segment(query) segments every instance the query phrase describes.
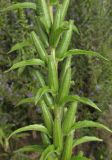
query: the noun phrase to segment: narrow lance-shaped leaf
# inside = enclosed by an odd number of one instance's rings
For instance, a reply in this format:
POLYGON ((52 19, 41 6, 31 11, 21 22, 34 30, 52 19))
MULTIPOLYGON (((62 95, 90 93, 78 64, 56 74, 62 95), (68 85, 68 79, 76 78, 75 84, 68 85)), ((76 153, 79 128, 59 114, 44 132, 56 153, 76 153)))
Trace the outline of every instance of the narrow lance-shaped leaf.
POLYGON ((42 111, 44 121, 45 125, 47 128, 51 136, 52 133, 53 121, 53 119, 52 115, 49 110, 49 109, 43 100, 41 101, 40 102, 40 103, 42 111))
POLYGON ((70 50, 66 52, 62 55, 63 56, 59 58, 63 59, 70 56, 79 55, 93 56, 100 58, 101 58, 108 61, 108 59, 107 59, 100 54, 96 52, 92 51, 89 51, 77 49, 72 49, 74 50, 70 50))
POLYGON ((45 86, 41 88, 37 91, 37 93, 35 97, 35 104, 37 104, 41 98, 45 93, 51 92, 51 88, 50 90, 48 86, 45 86))
POLYGON ((12 5, 8 7, 3 9, 2 11, 9 11, 13 10, 22 9, 30 8, 36 10, 36 4, 31 2, 22 2, 24 3, 20 3, 12 4, 12 5))
POLYGON ((58 5, 54 18, 54 21, 52 27, 52 32, 53 32, 58 28, 60 27, 61 21, 61 11, 62 5, 58 5))
POLYGON ((31 45, 29 41, 28 40, 24 40, 23 42, 18 43, 14 45, 8 53, 14 52, 14 51, 22 49, 27 46, 30 46, 31 45))
POLYGON ((51 144, 50 139, 46 133, 41 133, 41 137, 42 139, 43 145, 47 146, 51 144))
POLYGON ((24 60, 14 64, 10 69, 5 72, 8 72, 15 69, 27 66, 37 65, 44 66, 44 62, 42 60, 38 59, 32 59, 28 60, 24 60))
POLYGON ((77 101, 83 103, 92 107, 100 111, 101 111, 94 102, 93 103, 90 99, 83 97, 82 97, 75 95, 70 95, 72 96, 68 96, 63 99, 61 103, 61 104, 70 102, 77 101))
POLYGON ((48 28, 52 27, 51 26, 51 20, 50 13, 46 0, 40 0, 40 2, 42 9, 45 22, 46 23, 48 28))
POLYGON ((56 57, 58 58, 63 57, 63 54, 67 51, 70 44, 73 31, 74 20, 73 22, 72 19, 69 23, 69 27, 67 28, 69 28, 64 34, 62 37, 62 39, 59 44, 59 46, 56 51, 56 57))
POLYGON ((73 31, 78 34, 80 34, 78 29, 76 25, 73 25, 73 31))
POLYGON ((37 17, 36 16, 36 21, 37 31, 40 36, 41 41, 45 44, 46 48, 47 47, 49 46, 47 34, 45 32, 42 27, 40 19, 37 17))
POLYGON ((94 127, 104 129, 112 133, 112 130, 111 130, 106 126, 100 123, 92 121, 86 120, 77 122, 72 126, 71 131, 77 129, 79 129, 87 127, 94 127))
POLYGON ((34 31, 32 32, 31 33, 31 38, 39 55, 39 56, 43 61, 47 61, 47 53, 41 41, 34 31))
POLYGON ((64 80, 67 69, 71 67, 71 56, 67 57, 69 58, 66 58, 62 66, 62 69, 60 75, 60 87, 62 85, 64 80))
POLYGON ((73 148, 77 146, 77 145, 81 145, 80 144, 92 141, 100 141, 101 142, 103 140, 96 137, 90 136, 84 136, 86 137, 82 137, 78 139, 74 140, 73 147, 73 148))
POLYGON ((21 147, 21 148, 14 151, 16 153, 23 152, 21 153, 28 152, 35 152, 42 153, 44 149, 43 146, 39 145, 29 145, 27 146, 21 147))
POLYGON ((61 79, 60 77, 60 86, 59 90, 58 103, 59 103, 68 95, 70 87, 71 77, 71 58, 68 58, 66 61, 64 67, 63 65, 64 69, 62 69, 62 71, 60 75, 61 79))
MULTIPOLYGON (((41 87, 42 87, 46 86, 43 75, 38 71, 36 70, 31 70, 31 74, 39 83, 41 87)), ((46 103, 50 108, 54 107, 52 97, 47 93, 46 92, 43 96, 46 103)))
MULTIPOLYGON (((64 150, 62 155, 62 159, 60 160, 70 160, 72 155, 73 143, 74 134, 73 133, 69 133, 71 134, 67 135, 65 142, 64 150)), ((68 122, 69 122, 69 121, 68 120, 68 122)))
POLYGON ((66 23, 64 23, 58 28, 53 32, 51 34, 50 39, 50 43, 52 47, 56 48, 57 45, 63 32, 68 29, 68 23, 64 22, 66 23))
POLYGON ((40 160, 47 160, 47 159, 50 155, 51 154, 55 152, 55 148, 54 145, 49 145, 43 152, 40 158, 40 160))
POLYGON ((48 73, 49 85, 52 91, 56 94, 58 90, 58 74, 57 70, 56 61, 54 55, 54 51, 53 54, 52 53, 49 57, 48 66, 48 73))
POLYGON ((58 2, 58 0, 50 0, 50 4, 52 5, 56 5, 58 2))
POLYGON ((9 135, 8 140, 13 136, 16 134, 27 131, 38 131, 43 132, 47 134, 48 134, 48 132, 47 128, 42 125, 34 124, 33 125, 29 125, 18 129, 13 132, 9 135))
POLYGON ((39 17, 41 23, 46 33, 49 34, 49 30, 50 31, 47 24, 45 20, 45 17, 43 15, 39 17))
POLYGON ((26 103, 34 103, 34 97, 28 97, 30 98, 25 98, 19 101, 16 105, 17 106, 19 106, 26 103))
POLYGON ((55 148, 59 151, 61 151, 63 146, 63 137, 62 133, 61 122, 60 118, 56 117, 54 121, 53 128, 53 142, 55 146, 55 148))
POLYGON ((69 7, 70 0, 63 0, 62 3, 63 8, 62 6, 61 17, 62 22, 63 21, 66 15, 68 7, 69 7))
POLYGON ((63 148, 63 144, 64 140, 63 142, 64 138, 63 140, 64 136, 63 138, 62 126, 62 122, 61 124, 62 120, 63 108, 61 107, 55 106, 54 114, 55 114, 54 122, 53 127, 53 145, 54 143, 56 150, 57 148, 57 152, 61 152, 63 148))
POLYGON ((79 154, 74 156, 71 156, 73 157, 69 160, 91 160, 91 159, 84 156, 82 152, 79 152, 79 154))
POLYGON ((68 107, 68 110, 65 115, 62 125, 62 129, 64 134, 67 134, 70 130, 73 125, 74 121, 75 121, 75 117, 77 116, 75 116, 77 109, 77 102, 78 101, 74 102, 68 107))

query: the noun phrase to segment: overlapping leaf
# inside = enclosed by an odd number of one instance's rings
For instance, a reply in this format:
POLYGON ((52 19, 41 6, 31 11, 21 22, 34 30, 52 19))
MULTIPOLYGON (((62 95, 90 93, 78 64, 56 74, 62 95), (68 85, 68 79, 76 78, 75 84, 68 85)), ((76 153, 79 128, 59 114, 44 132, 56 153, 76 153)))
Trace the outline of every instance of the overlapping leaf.
POLYGON ((43 152, 40 158, 40 160, 46 160, 50 155, 50 154, 55 152, 55 148, 54 145, 49 145, 43 152))
POLYGON ((30 103, 34 102, 34 97, 29 97, 31 98, 25 98, 19 101, 16 105, 17 106, 19 106, 26 103, 30 103))
POLYGON ((13 151, 16 153, 21 152, 35 152, 42 153, 44 149, 43 146, 39 145, 29 145, 28 146, 20 147, 22 148, 15 150, 17 151, 13 151))
POLYGON ((48 132, 47 128, 42 125, 36 124, 32 124, 34 125, 29 125, 18 129, 13 132, 9 135, 8 140, 13 136, 16 134, 27 131, 38 131, 43 132, 47 134, 48 134, 48 132))
POLYGON ((49 92, 52 92, 51 89, 50 90, 48 86, 45 86, 41 88, 37 91, 37 93, 35 97, 35 104, 37 104, 39 100, 40 100, 43 95, 49 92))
POLYGON ((23 42, 18 43, 14 45, 8 53, 14 52, 14 51, 22 49, 25 47, 32 45, 31 44, 28 40, 24 40, 23 42))
POLYGON ((37 65, 44 66, 44 61, 43 61, 39 59, 32 59, 28 60, 24 60, 14 64, 10 69, 5 72, 8 72, 15 69, 27 66, 37 65))
POLYGON ((112 130, 111 130, 106 126, 100 123, 92 121, 86 120, 82 121, 80 121, 75 123, 71 129, 72 130, 79 129, 87 127, 94 127, 104 129, 112 133, 112 130))
POLYGON ((109 60, 107 59, 100 54, 96 52, 92 51, 89 51, 77 49, 72 49, 74 50, 70 50, 64 53, 62 57, 59 58, 62 59, 63 59, 69 56, 80 55, 93 56, 106 60, 109 60))
POLYGON ((90 99, 83 97, 81 97, 77 95, 70 95, 72 96, 68 96, 63 99, 61 103, 64 104, 62 103, 74 102, 72 101, 77 101, 90 106, 100 111, 101 111, 94 102, 93 103, 90 99))
POLYGON ((12 4, 12 5, 8 7, 3 9, 2 11, 8 11, 20 9, 24 9, 28 8, 36 10, 36 4, 31 2, 22 2, 24 3, 20 3, 12 4))
POLYGON ((101 142, 103 140, 93 136, 84 136, 86 137, 82 137, 74 141, 73 146, 73 147, 77 147, 76 146, 81 144, 84 143, 92 141, 100 141, 101 142))

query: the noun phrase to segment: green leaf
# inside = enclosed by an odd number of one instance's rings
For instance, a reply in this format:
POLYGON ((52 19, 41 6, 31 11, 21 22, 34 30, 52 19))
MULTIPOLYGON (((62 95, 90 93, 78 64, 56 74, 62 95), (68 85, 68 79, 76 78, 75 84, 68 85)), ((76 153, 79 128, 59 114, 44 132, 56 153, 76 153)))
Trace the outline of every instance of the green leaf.
POLYGON ((34 102, 34 97, 29 97, 31 98, 25 98, 19 101, 16 105, 17 106, 19 106, 26 103, 30 103, 34 102))
POLYGON ((40 160, 46 160, 50 155, 51 154, 55 152, 55 148, 54 145, 49 145, 43 152, 40 158, 40 160))
MULTIPOLYGON (((74 133, 73 132, 71 133, 70 134, 66 136, 64 148, 62 156, 62 160, 70 160, 72 155, 73 143, 74 133)), ((69 122, 69 121, 68 120, 68 122, 69 122)))
POLYGON ((84 156, 82 152, 77 155, 72 157, 71 160, 92 160, 84 156))
POLYGON ((74 123, 75 119, 76 114, 75 116, 77 109, 77 101, 75 102, 71 102, 73 103, 69 106, 64 118, 62 124, 62 129, 64 134, 67 134, 70 130, 74 123))
POLYGON ((103 141, 103 140, 96 137, 90 136, 84 136, 86 137, 82 137, 74 141, 73 146, 73 147, 77 147, 76 146, 81 144, 84 143, 92 141, 101 141, 99 142, 103 141))
POLYGON ((3 147, 4 143, 4 140, 6 136, 2 127, 0 125, 0 143, 3 147))
POLYGON ((78 34, 80 34, 78 29, 76 25, 73 26, 73 31, 77 33, 78 34))
POLYGON ((15 69, 27 66, 38 65, 44 66, 44 62, 42 60, 38 59, 32 59, 28 60, 24 60, 14 64, 10 69, 5 72, 8 72, 15 69))
POLYGON ((82 97, 75 95, 70 95, 72 96, 68 96, 63 99, 61 103, 64 104, 62 103, 66 103, 76 101, 83 103, 92 107, 100 111, 101 111, 94 102, 93 103, 90 99, 83 97, 82 97))
POLYGON ((55 146, 55 148, 59 151, 61 151, 63 147, 63 136, 62 132, 61 121, 59 117, 57 117, 59 116, 55 117, 53 127, 53 142, 55 146))
POLYGON ((62 25, 53 32, 52 33, 50 37, 50 44, 55 48, 57 45, 62 34, 65 30, 68 30, 68 22, 66 23, 65 21, 62 25))
POLYGON ((41 133, 42 142, 44 146, 47 146, 51 144, 50 139, 47 134, 43 133, 41 133))
POLYGON ((67 96, 68 96, 69 91, 70 89, 71 75, 71 57, 70 57, 68 58, 67 58, 63 66, 62 71, 60 75, 60 85, 59 89, 58 102, 59 103, 67 96))
POLYGON ((32 124, 34 125, 29 125, 18 129, 13 132, 9 135, 8 140, 13 136, 18 133, 24 132, 27 131, 38 131, 43 132, 47 134, 48 134, 48 132, 47 128, 42 125, 36 124, 32 124))
POLYGON ((108 61, 108 59, 107 59, 100 54, 96 52, 92 51, 89 51, 77 49, 72 49, 74 50, 69 50, 69 51, 64 53, 62 57, 59 57, 63 59, 67 57, 73 55, 71 56, 78 55, 82 55, 93 56, 104 59, 104 60, 108 61))
POLYGON ((48 64, 48 77, 50 89, 56 94, 58 90, 58 74, 56 60, 54 56, 55 52, 54 54, 54 50, 53 50, 51 55, 49 55, 48 64))
POLYGON ((65 32, 62 36, 62 38, 60 42, 59 41, 59 46, 56 51, 56 57, 59 58, 63 57, 64 53, 67 52, 69 46, 71 41, 73 30, 74 21, 72 20, 70 20, 68 26, 69 26, 67 31, 65 31, 65 32))
POLYGON ((32 33, 31 31, 31 36, 32 42, 33 42, 38 53, 41 60, 46 61, 47 61, 47 53, 44 47, 44 46, 39 38, 34 31, 32 33))
POLYGON ((50 0, 50 4, 52 5, 56 5, 58 2, 58 0, 50 0))
POLYGON ((44 100, 40 101, 41 109, 42 109, 42 113, 45 125, 47 128, 51 136, 52 134, 53 122, 53 118, 51 112, 50 113, 49 109, 44 101, 42 101, 44 100))
POLYGON ((62 3, 63 8, 62 6, 61 16, 61 20, 63 21, 64 20, 69 6, 70 0, 63 0, 62 3))
MULTIPOLYGON (((43 75, 38 71, 36 70, 31 70, 30 74, 31 72, 31 74, 37 81, 40 85, 40 87, 42 87, 46 86, 43 75)), ((45 95, 43 96, 46 103, 50 108, 54 107, 52 97, 51 98, 50 94, 46 93, 47 94, 43 94, 45 95)))
POLYGON ((45 43, 45 47, 49 47, 48 39, 47 35, 44 30, 41 22, 39 18, 40 17, 36 17, 36 21, 37 31, 41 40, 43 43, 44 45, 45 43))
POLYGON ((54 21, 52 27, 52 32, 53 32, 58 28, 60 27, 61 21, 61 11, 62 5, 58 5, 56 11, 54 18, 54 21))
POLYGON ((37 93, 35 97, 35 106, 41 98, 45 93, 52 92, 51 89, 50 90, 48 86, 45 86, 41 88, 37 91, 37 93))
POLYGON ((40 0, 40 2, 43 13, 44 20, 48 28, 52 27, 51 26, 51 19, 49 10, 48 5, 46 1, 47 0, 40 0))
POLYGON ((8 53, 9 53, 13 52, 17 50, 24 49, 22 48, 30 45, 31 45, 29 41, 28 40, 24 40, 23 42, 18 43, 14 45, 8 53))
POLYGON ((8 7, 3 9, 2 11, 9 11, 19 9, 24 9, 28 8, 36 10, 36 8, 37 8, 35 3, 29 2, 22 2, 24 3, 20 3, 12 4, 12 5, 8 7))
POLYGON ((106 126, 100 123, 92 121, 86 120, 82 121, 80 121, 75 123, 71 129, 71 131, 77 129, 79 129, 87 127, 94 127, 104 129, 112 133, 112 130, 111 130, 106 126))
POLYGON ((39 145, 29 145, 28 146, 20 147, 22 148, 15 150, 17 151, 13 151, 16 153, 21 152, 35 152, 42 153, 43 151, 43 147, 39 145))
POLYGON ((49 28, 45 20, 45 17, 43 15, 39 17, 41 23, 43 27, 44 28, 46 33, 49 34, 49 28))

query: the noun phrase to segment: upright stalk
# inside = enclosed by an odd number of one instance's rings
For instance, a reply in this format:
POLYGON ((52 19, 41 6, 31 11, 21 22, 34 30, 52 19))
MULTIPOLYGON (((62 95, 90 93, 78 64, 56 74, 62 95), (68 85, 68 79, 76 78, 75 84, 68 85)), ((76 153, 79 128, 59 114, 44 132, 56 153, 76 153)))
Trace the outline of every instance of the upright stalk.
MULTIPOLYGON (((38 4, 26 2, 12 5, 7 10, 22 8, 31 8, 35 10, 40 7, 40 12, 37 19, 39 24, 38 26, 40 33, 31 32, 29 38, 33 48, 35 46, 37 56, 35 56, 39 58, 28 59, 30 60, 24 60, 13 65, 8 71, 23 67, 29 67, 30 73, 36 80, 37 84, 34 88, 34 91, 37 90, 36 94, 32 97, 21 100, 18 105, 26 103, 32 103, 40 106, 42 116, 43 124, 34 124, 23 127, 16 130, 9 135, 6 142, 9 142, 9 139, 16 134, 21 132, 35 130, 41 132, 42 138, 42 145, 36 145, 36 148, 40 155, 40 160, 72 160, 76 157, 72 157, 72 152, 73 148, 80 144, 91 141, 103 141, 97 137, 89 136, 85 136, 78 139, 74 139, 74 134, 77 129, 88 127, 94 127, 106 129, 107 131, 112 132, 109 128, 99 123, 87 120, 81 121, 76 122, 76 116, 78 104, 79 102, 89 106, 99 111, 101 111, 94 102, 87 98, 76 95, 71 94, 72 68, 72 55, 83 55, 96 56, 106 60, 103 56, 95 52, 76 49, 69 50, 69 46, 72 38, 73 31, 78 32, 77 28, 74 24, 73 20, 66 21, 65 18, 67 10, 69 4, 69 0, 63 0, 61 5, 58 0, 49 0, 49 2, 46 0, 37 0, 38 4), (55 6, 56 12, 53 14, 54 4, 55 6), (29 66, 33 66, 32 68, 29 66)), ((29 151, 35 151, 35 146, 31 145, 29 150, 27 145, 26 148, 22 148, 21 151, 25 150, 29 151)), ((17 44, 14 48, 18 47, 20 49, 26 46, 26 42, 21 44, 17 44)))

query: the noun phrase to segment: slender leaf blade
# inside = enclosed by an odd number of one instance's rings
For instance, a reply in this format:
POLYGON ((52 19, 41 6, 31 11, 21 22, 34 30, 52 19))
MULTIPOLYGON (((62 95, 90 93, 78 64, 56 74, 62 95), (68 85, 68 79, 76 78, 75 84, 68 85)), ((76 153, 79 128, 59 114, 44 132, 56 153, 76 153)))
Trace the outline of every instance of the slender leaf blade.
POLYGON ((103 59, 107 61, 109 60, 107 59, 100 54, 96 52, 92 51, 89 51, 77 49, 72 49, 74 50, 70 50, 64 53, 63 55, 64 56, 59 58, 63 58, 62 59, 72 55, 72 56, 76 55, 80 55, 93 56, 103 59))
POLYGON ((35 3, 29 2, 22 2, 24 3, 20 3, 12 4, 12 5, 8 7, 3 9, 2 11, 8 11, 20 9, 24 9, 28 8, 36 10, 36 8, 37 8, 35 3))
POLYGON ((10 69, 5 72, 8 72, 15 69, 27 66, 38 65, 44 66, 44 61, 43 61, 39 59, 32 59, 28 60, 24 60, 14 64, 10 69))
POLYGON ((30 145, 22 147, 21 148, 14 151, 15 153, 22 152, 22 153, 27 152, 35 152, 42 153, 44 149, 43 148, 42 146, 38 145, 30 145))
POLYGON ((88 105, 100 111, 101 111, 96 105, 96 104, 89 99, 84 97, 80 97, 76 95, 70 95, 72 96, 68 96, 63 99, 61 103, 61 104, 70 102, 77 101, 88 105))
POLYGON ((70 0, 63 0, 62 4, 63 8, 62 6, 61 17, 62 22, 63 21, 65 17, 69 6, 70 0))
POLYGON ((40 103, 43 117, 45 125, 47 128, 50 134, 51 135, 52 135, 53 123, 53 118, 51 112, 50 112, 48 107, 44 101, 42 100, 41 99, 40 103))
POLYGON ((47 61, 47 53, 42 42, 41 41, 34 31, 31 32, 31 37, 33 44, 34 44, 37 51, 41 60, 46 61, 47 61))
POLYGON ((31 45, 29 41, 27 40, 22 41, 24 42, 17 43, 13 46, 12 46, 11 50, 7 53, 15 52, 14 51, 22 49, 27 46, 31 45))
POLYGON ((92 121, 86 120, 82 121, 80 121, 75 123, 72 127, 71 130, 79 129, 87 127, 94 127, 104 129, 112 133, 112 130, 111 130, 106 126, 100 123, 92 121))
POLYGON ((43 132, 47 134, 48 134, 48 132, 47 128, 42 125, 38 124, 32 124, 34 125, 29 125, 18 129, 13 132, 9 135, 8 140, 13 136, 16 134, 27 131, 38 131, 43 132))
POLYGON ((50 154, 55 152, 55 148, 54 145, 49 145, 43 152, 40 158, 40 160, 46 160, 50 155, 50 154))
POLYGON ((34 102, 34 97, 29 97, 31 98, 25 98, 19 101, 16 105, 17 106, 19 106, 26 103, 30 103, 34 102))
POLYGON ((83 97, 81 97, 77 95, 70 95, 72 96, 68 96, 63 99, 61 103, 61 104, 70 102, 77 101, 90 106, 99 111, 101 111, 94 102, 93 103, 90 99, 83 97))
POLYGON ((37 91, 37 93, 35 97, 35 106, 37 104, 43 95, 49 92, 51 92, 51 89, 47 86, 45 86, 41 88, 37 91))
POLYGON ((44 0, 40 0, 40 2, 42 9, 44 17, 44 20, 47 25, 47 28, 50 28, 51 26, 51 21, 50 12, 48 8, 47 2, 44 0))
POLYGON ((84 143, 92 141, 97 141, 102 142, 103 140, 93 136, 86 136, 82 137, 74 141, 73 146, 73 147, 77 147, 76 146, 81 144, 84 143))

